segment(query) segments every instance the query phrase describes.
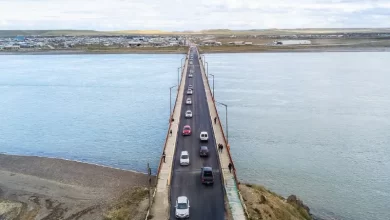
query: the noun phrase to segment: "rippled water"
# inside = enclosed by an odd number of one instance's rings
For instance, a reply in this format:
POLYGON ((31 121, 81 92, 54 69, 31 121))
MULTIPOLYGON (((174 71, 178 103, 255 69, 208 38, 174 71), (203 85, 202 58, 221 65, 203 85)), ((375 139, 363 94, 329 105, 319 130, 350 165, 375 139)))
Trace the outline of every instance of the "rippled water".
MULTIPOLYGON (((389 67, 390 53, 268 53, 264 54, 220 54, 206 55, 210 72, 215 75, 215 98, 229 106, 229 137, 239 177, 245 181, 259 183, 283 195, 296 194, 303 199, 317 215, 331 219, 381 220, 390 218, 390 76, 389 67)), ((0 56, 0 152, 16 154, 58 157, 140 171, 144 171, 148 161, 156 168, 166 133, 169 110, 169 87, 176 84, 177 71, 182 55, 86 55, 8 56, 0 56)), ((225 109, 220 107, 220 116, 224 119, 225 109)))
MULTIPOLYGON (((260 183, 284 195, 297 194, 321 217, 357 220, 390 219, 390 53, 276 53, 272 54, 218 54, 205 56, 209 66, 209 71, 215 75, 215 99, 228 105, 230 140, 236 166, 239 172, 239 177, 245 181, 260 183)), ((218 108, 222 118, 225 112, 224 108, 218 108)))
POLYGON ((177 83, 177 70, 183 55, 73 55, 39 56, 0 56, 0 152, 15 154, 34 155, 64 158, 146 172, 147 163, 150 162, 152 167, 156 168, 165 138, 169 114, 169 87, 177 83))

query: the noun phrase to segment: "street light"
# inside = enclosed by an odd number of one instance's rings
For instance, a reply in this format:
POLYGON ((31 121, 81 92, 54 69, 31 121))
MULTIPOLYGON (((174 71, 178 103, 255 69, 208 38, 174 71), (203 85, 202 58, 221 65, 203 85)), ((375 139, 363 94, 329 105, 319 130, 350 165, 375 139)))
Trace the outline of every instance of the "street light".
POLYGON ((208 62, 204 62, 207 64, 207 78, 209 74, 208 67, 208 62))
POLYGON ((229 144, 228 135, 228 112, 227 108, 228 106, 227 105, 223 103, 217 102, 217 103, 222 105, 225 106, 226 112, 226 126, 227 140, 227 144, 229 144))
POLYGON ((183 65, 182 61, 183 63, 183 59, 187 58, 185 57, 184 56, 181 60, 181 66, 183 66, 183 65))
POLYGON ((178 67, 178 76, 177 81, 178 81, 177 85, 179 85, 179 81, 180 69, 183 67, 178 67))
POLYGON ((173 85, 175 86, 170 87, 170 105, 169 103, 170 107, 170 121, 171 119, 172 110, 171 107, 172 109, 171 102, 171 89, 177 86, 178 85, 173 85))
POLYGON ((203 60, 202 58, 203 62, 203 66, 204 65, 205 59, 205 55, 200 55, 203 56, 203 60))
POLYGON ((214 100, 214 75, 212 74, 208 74, 211 75, 213 78, 213 91, 212 96, 214 100))

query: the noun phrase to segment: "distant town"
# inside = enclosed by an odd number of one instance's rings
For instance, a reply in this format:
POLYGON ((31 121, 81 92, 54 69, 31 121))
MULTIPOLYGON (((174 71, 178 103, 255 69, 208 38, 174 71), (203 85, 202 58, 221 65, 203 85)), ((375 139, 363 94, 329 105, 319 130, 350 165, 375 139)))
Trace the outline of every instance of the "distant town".
POLYGON ((312 39, 390 39, 390 33, 340 33, 338 34, 299 34, 277 35, 239 35, 241 36, 231 35, 226 36, 218 35, 186 35, 178 36, 154 35, 148 36, 144 35, 100 36, 71 36, 67 35, 61 36, 41 36, 37 35, 27 36, 0 37, 0 51, 28 51, 51 50, 82 49, 129 48, 151 48, 174 47, 187 46, 190 42, 194 42, 201 46, 227 46, 231 45, 238 46, 248 46, 265 45, 269 46, 290 45, 312 45, 312 39), (269 41, 260 41, 266 39, 269 41))

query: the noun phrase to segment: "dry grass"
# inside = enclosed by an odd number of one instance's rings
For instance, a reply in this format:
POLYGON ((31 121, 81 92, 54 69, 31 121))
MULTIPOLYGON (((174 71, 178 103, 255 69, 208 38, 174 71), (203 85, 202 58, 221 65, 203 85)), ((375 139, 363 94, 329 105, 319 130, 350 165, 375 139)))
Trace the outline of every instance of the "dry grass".
POLYGON ((132 189, 125 191, 113 205, 109 209, 109 210, 103 219, 107 220, 117 220, 144 219, 146 215, 148 191, 148 188, 137 187, 132 189))
POLYGON ((266 220, 311 220, 312 218, 306 210, 301 207, 287 203, 284 198, 268 190, 261 186, 246 184, 248 185, 241 185, 240 189, 249 213, 250 220, 257 220, 261 219, 266 220))

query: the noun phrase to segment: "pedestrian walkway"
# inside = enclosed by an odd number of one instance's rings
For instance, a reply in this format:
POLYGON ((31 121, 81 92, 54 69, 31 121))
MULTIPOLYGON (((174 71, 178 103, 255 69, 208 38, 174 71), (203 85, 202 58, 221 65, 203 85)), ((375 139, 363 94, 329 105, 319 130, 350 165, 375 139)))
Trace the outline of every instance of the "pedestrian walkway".
POLYGON ((157 183, 155 195, 154 199, 150 213, 153 218, 151 219, 165 220, 169 219, 170 211, 170 196, 169 192, 170 188, 170 182, 172 173, 173 159, 175 151, 176 143, 176 139, 178 132, 178 127, 180 120, 182 104, 183 97, 184 93, 185 81, 187 73, 188 59, 186 59, 185 65, 182 74, 182 78, 178 92, 177 97, 173 111, 172 117, 174 121, 170 121, 171 125, 168 131, 172 130, 172 135, 168 134, 164 148, 166 156, 165 161, 161 163, 159 171, 157 175, 157 183))
POLYGON ((203 65, 201 65, 201 69, 203 81, 205 87, 206 95, 210 113, 211 120, 213 125, 214 134, 216 142, 216 147, 220 142, 224 147, 222 151, 218 153, 222 172, 223 181, 228 200, 229 206, 234 220, 245 220, 246 218, 244 209, 239 194, 233 171, 232 169, 232 174, 228 168, 230 162, 229 150, 226 142, 224 136, 222 128, 217 111, 211 92, 209 83, 203 65), (216 123, 214 121, 215 117, 217 118, 216 123))

